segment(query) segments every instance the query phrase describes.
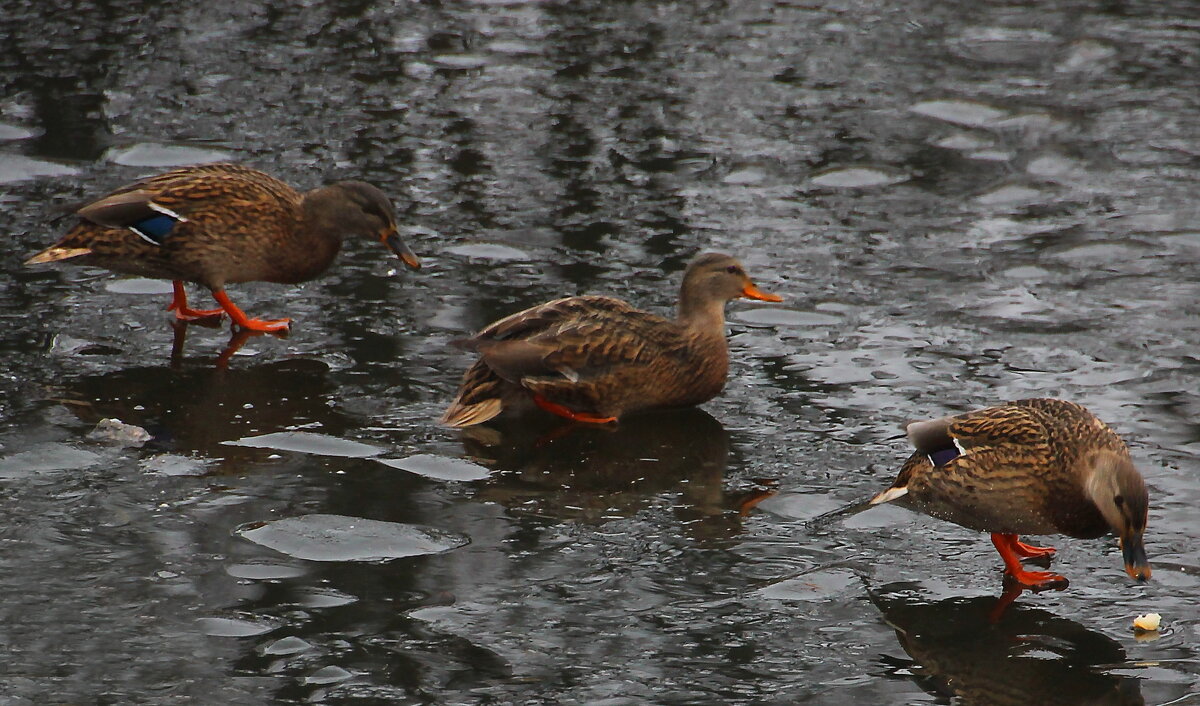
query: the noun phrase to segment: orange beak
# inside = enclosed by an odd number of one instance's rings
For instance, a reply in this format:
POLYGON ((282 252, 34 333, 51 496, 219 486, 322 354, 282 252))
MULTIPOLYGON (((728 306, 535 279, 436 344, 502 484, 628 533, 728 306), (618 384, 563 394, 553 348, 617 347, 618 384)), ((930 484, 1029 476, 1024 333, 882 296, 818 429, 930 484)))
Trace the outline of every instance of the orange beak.
POLYGON ((380 240, 391 250, 410 268, 414 270, 420 269, 421 264, 418 258, 401 238, 395 229, 381 233, 380 240))
POLYGON ((743 297, 771 302, 779 302, 783 301, 781 296, 761 291, 751 283, 747 281, 741 293, 743 297))

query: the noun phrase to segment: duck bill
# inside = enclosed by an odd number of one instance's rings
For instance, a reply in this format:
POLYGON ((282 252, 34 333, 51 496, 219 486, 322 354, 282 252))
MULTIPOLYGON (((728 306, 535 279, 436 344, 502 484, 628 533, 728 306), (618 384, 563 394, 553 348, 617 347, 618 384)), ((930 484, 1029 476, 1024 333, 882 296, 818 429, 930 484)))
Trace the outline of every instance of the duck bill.
POLYGON ((406 266, 414 270, 421 269, 421 264, 419 259, 401 238, 395 230, 384 233, 381 237, 381 241, 404 262, 406 266))
POLYGON ((1139 581, 1147 581, 1151 576, 1151 569, 1144 548, 1142 535, 1140 534, 1122 536, 1120 541, 1126 573, 1131 577, 1139 581))
POLYGON ((759 289, 751 283, 747 283, 743 288, 741 293, 743 297, 771 302, 782 302, 781 296, 765 292, 759 289))

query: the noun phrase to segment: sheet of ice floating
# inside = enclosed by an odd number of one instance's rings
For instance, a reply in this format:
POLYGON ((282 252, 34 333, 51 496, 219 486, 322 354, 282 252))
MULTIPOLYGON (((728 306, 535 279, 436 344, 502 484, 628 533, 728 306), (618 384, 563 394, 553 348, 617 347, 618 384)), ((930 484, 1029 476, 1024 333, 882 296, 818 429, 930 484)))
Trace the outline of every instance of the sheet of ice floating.
POLYGON ((490 472, 486 467, 463 459, 427 454, 418 454, 401 459, 376 459, 382 464, 429 478, 451 481, 475 481, 487 478, 490 472))
POLYGON ((810 182, 818 186, 838 188, 863 188, 890 185, 903 182, 908 179, 907 175, 897 171, 884 168, 858 166, 854 167, 841 167, 820 172, 811 177, 810 182))
POLYGON ((219 637, 251 637, 267 633, 278 628, 280 623, 263 619, 250 620, 246 619, 217 617, 200 618, 199 623, 204 634, 219 637))
POLYGON ((320 455, 354 458, 370 457, 382 453, 383 449, 363 443, 310 432, 290 431, 247 437, 222 443, 228 445, 255 448, 263 448, 320 455))
POLYGON ((444 252, 472 259, 499 261, 527 261, 532 259, 528 253, 517 248, 501 244, 491 243, 465 243, 446 248, 444 252))
POLYGON ((774 600, 793 601, 828 601, 838 595, 853 589, 860 581, 853 571, 846 569, 827 569, 814 571, 769 585, 755 592, 761 597, 774 600))
POLYGON ((440 553, 465 545, 470 540, 463 535, 428 527, 329 514, 311 514, 261 523, 250 523, 237 528, 234 533, 248 540, 296 558, 314 561, 376 561, 440 553))
POLYGON ((44 177, 68 176, 80 173, 78 169, 65 165, 14 154, 0 154, 0 183, 10 183, 44 177))
POLYGON ((139 167, 170 167, 230 160, 233 156, 226 151, 181 145, 167 145, 152 143, 140 143, 124 148, 112 148, 104 155, 108 160, 120 165, 139 167))
POLYGON ((920 102, 910 107, 910 111, 931 118, 954 124, 972 127, 985 127, 1009 115, 1008 111, 984 103, 967 100, 949 99, 920 102))
POLYGON ((105 283, 105 289, 110 292, 122 294, 151 295, 166 295, 174 293, 172 285, 168 280, 159 280, 136 277, 111 280, 105 283))

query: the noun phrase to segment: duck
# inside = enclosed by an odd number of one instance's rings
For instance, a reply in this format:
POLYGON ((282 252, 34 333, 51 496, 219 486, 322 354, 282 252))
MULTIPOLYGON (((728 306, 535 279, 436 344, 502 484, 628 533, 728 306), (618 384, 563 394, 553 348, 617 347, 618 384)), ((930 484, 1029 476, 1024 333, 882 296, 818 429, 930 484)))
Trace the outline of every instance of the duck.
POLYGON ((230 299, 224 288, 229 284, 259 281, 294 285, 315 278, 329 267, 340 249, 344 236, 365 236, 380 240, 410 269, 419 269, 422 263, 397 233, 395 212, 387 196, 375 186, 359 181, 342 181, 302 193, 282 181, 256 169, 232 163, 214 163, 184 167, 142 179, 118 189, 75 210, 78 221, 58 242, 27 259, 25 265, 69 261, 74 264, 102 267, 115 272, 173 281, 173 298, 167 309, 183 322, 228 314, 234 325, 253 332, 280 332, 289 329, 290 319, 251 319, 230 299), (185 281, 208 287, 220 309, 193 309, 188 305, 185 281))
POLYGON ((693 406, 707 401, 723 390, 729 370, 724 311, 727 301, 741 297, 777 303, 783 298, 757 289, 740 262, 727 254, 708 252, 695 257, 685 269, 674 319, 637 309, 625 301, 607 296, 591 295, 560 298, 508 316, 489 325, 459 345, 480 355, 465 373, 457 393, 440 420, 449 427, 465 427, 486 422, 507 409, 520 408, 527 399, 546 412, 577 422, 606 424, 632 412, 650 409, 693 406))
POLYGON ((914 449, 891 486, 869 501, 873 505, 889 502, 971 529, 988 533, 1003 562, 1006 576, 1019 586, 1035 590, 1066 587, 1068 580, 1055 572, 1024 570, 1022 558, 1053 557, 1056 548, 1033 546, 1020 541, 1020 534, 1059 534, 1089 540, 1113 533, 1119 538, 1126 574, 1139 581, 1148 581, 1152 573, 1144 548, 1149 502, 1145 481, 1133 464, 1127 445, 1112 429, 1078 403, 1049 398, 1033 398, 951 416, 906 424, 905 432, 914 449))

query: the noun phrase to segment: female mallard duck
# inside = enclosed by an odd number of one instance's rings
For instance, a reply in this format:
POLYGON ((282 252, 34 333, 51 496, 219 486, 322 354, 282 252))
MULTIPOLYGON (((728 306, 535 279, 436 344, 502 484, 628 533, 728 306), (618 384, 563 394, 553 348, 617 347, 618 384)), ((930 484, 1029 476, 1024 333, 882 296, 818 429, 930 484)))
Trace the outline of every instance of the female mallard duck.
POLYGON ((421 263, 398 235, 392 206, 386 196, 372 185, 355 181, 340 182, 301 194, 281 181, 259 171, 235 164, 209 164, 182 168, 135 182, 77 210, 80 221, 58 243, 26 260, 29 265, 70 259, 79 265, 92 265, 123 273, 173 280, 174 297, 167 310, 174 310, 178 319, 185 320, 228 314, 235 325, 254 331, 275 331, 287 329, 290 319, 270 320, 249 319, 228 297, 223 289, 230 283, 258 281, 292 284, 310 280, 326 270, 338 252, 344 235, 367 236, 381 240, 408 266, 416 270, 421 263), (221 309, 197 310, 188 307, 184 281, 208 286, 221 309))
POLYGON ((485 422, 527 396, 542 409, 576 421, 606 423, 635 410, 700 404, 714 397, 725 385, 728 367, 724 312, 726 301, 741 297, 777 302, 782 298, 757 290, 737 260, 724 254, 705 253, 692 260, 685 273, 674 321, 636 309, 622 300, 603 296, 566 297, 528 309, 491 324, 462 344, 480 353, 480 358, 465 374, 459 391, 440 421, 459 428, 485 422))
POLYGON ((1128 575, 1144 582, 1152 575, 1142 542, 1148 514, 1148 496, 1143 478, 1134 467, 1124 441, 1104 423, 1078 404, 1055 399, 1025 399, 992 408, 906 425, 907 436, 916 449, 901 470, 891 488, 877 495, 870 504, 896 501, 901 505, 990 535, 1007 571, 1022 587, 1039 588, 1065 584, 1067 579, 1051 572, 1023 570, 1021 558, 1053 555, 1054 548, 1029 546, 1017 540, 1019 534, 1064 534, 1078 538, 1096 538, 1113 531, 1119 538, 1128 575))

